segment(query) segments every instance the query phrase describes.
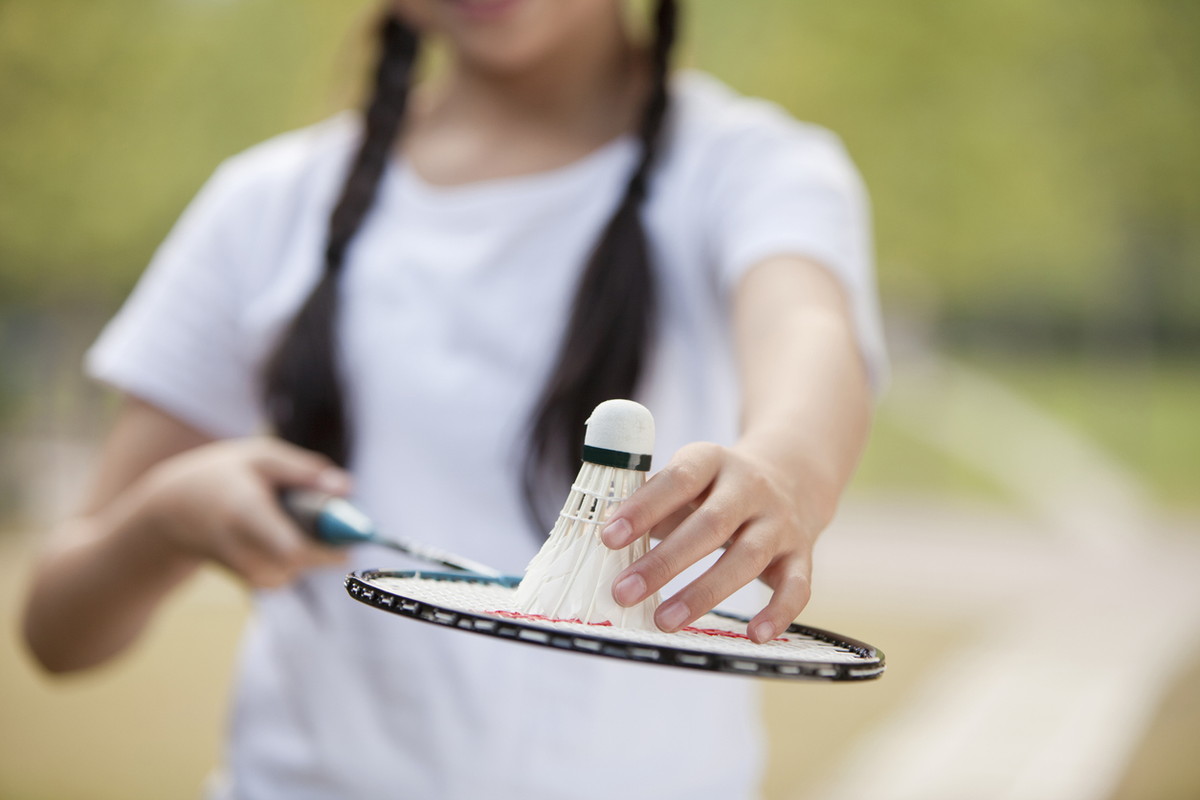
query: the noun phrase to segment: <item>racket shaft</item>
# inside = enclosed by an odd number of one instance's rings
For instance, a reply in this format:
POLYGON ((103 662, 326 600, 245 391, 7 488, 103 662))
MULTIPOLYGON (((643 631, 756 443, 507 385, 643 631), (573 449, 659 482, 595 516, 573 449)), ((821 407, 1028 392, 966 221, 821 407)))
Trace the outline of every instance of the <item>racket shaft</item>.
POLYGON ((373 543, 391 548, 423 561, 458 570, 493 577, 502 577, 502 572, 483 564, 427 545, 380 534, 366 515, 343 498, 308 490, 288 490, 281 495, 281 504, 306 533, 327 544, 342 545, 357 543, 373 543))
POLYGON ((466 572, 471 572, 491 577, 502 577, 500 571, 475 561, 443 551, 433 547, 393 537, 376 534, 372 539, 376 543, 396 549, 418 559, 466 572))

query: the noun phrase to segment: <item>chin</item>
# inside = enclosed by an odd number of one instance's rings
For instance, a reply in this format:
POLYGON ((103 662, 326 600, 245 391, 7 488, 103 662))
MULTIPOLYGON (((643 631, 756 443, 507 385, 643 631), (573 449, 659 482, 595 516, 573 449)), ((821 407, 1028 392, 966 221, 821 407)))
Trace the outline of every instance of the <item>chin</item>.
POLYGON ((605 22, 619 17, 619 0, 404 0, 399 7, 414 23, 427 32, 444 37, 461 59, 477 68, 501 74, 517 74, 533 69, 562 52, 571 50, 582 40, 605 28, 605 22))

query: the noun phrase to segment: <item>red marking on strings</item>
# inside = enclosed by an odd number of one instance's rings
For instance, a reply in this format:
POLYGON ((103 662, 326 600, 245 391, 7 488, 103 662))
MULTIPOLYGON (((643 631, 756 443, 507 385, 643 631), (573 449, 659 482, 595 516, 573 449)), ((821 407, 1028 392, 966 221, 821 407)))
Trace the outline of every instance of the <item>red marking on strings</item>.
MULTIPOLYGON (((585 622, 577 618, 553 618, 543 615, 504 610, 492 610, 485 613, 511 619, 522 619, 542 622, 579 624, 606 627, 612 627, 612 623, 608 621, 594 622, 585 622)), ((738 632, 715 628, 701 628, 688 626, 680 630, 683 632, 718 637, 750 640, 750 636, 738 632)), ((773 641, 786 641, 785 637, 774 638, 773 641)))
POLYGON ((577 618, 569 619, 553 618, 537 614, 528 614, 514 611, 496 610, 485 612, 487 613, 511 619, 523 619, 546 622, 557 623, 568 623, 612 627, 611 621, 593 622, 585 622, 577 618))

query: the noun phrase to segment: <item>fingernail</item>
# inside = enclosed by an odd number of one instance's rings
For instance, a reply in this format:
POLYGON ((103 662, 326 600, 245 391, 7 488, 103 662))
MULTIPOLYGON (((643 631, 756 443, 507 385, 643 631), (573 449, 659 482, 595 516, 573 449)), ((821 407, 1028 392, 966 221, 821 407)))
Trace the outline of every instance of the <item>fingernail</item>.
POLYGON ((689 612, 686 606, 681 602, 673 600, 661 605, 656 615, 658 625, 663 631, 673 632, 679 629, 687 619, 689 612))
POLYGON ((604 544, 612 549, 618 549, 626 545, 632 531, 630 523, 626 520, 622 518, 609 523, 601 532, 601 538, 604 544))
POLYGON ((754 625, 750 634, 752 639, 759 643, 764 643, 774 638, 774 627, 771 623, 764 621, 754 625))
POLYGON ((341 494, 348 490, 349 484, 349 479, 346 473, 340 469, 332 468, 324 470, 317 475, 316 480, 316 487, 322 491, 334 494, 341 494))
POLYGON ((646 592, 646 586, 645 581, 639 573, 633 573, 621 579, 616 583, 613 589, 614 599, 623 606, 630 606, 642 599, 646 592))

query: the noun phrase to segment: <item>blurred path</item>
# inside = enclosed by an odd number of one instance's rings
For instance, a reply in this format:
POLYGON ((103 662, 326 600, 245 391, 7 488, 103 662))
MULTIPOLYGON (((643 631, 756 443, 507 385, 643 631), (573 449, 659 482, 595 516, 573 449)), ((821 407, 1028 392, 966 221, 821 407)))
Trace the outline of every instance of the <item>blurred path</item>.
MULTIPOLYGON (((902 364, 886 404, 912 434, 992 479, 1013 498, 1013 507, 972 505, 953 498, 905 495, 857 497, 818 545, 818 582, 812 620, 830 616, 867 621, 844 629, 891 650, 880 629, 971 631, 942 661, 924 670, 903 659, 894 662, 893 685, 903 688, 903 698, 874 712, 864 737, 830 746, 829 779, 815 791, 774 793, 771 797, 828 800, 1100 800, 1111 796, 1178 671, 1200 655, 1200 523, 1165 520, 1153 509, 1137 479, 1091 444, 990 378, 947 361, 931 360, 902 364)), ((145 747, 164 745, 161 734, 132 739, 117 753, 106 724, 112 709, 142 703, 139 683, 178 671, 177 656, 217 658, 225 670, 243 608, 237 592, 215 580, 198 584, 176 611, 187 623, 162 625, 162 644, 147 656, 143 673, 114 670, 112 687, 97 692, 94 711, 80 713, 80 700, 43 687, 20 660, 0 661, 0 686, 8 704, 25 703, 17 719, 43 719, 42 728, 0 724, 0 739, 20 743, 0 772, 25 770, 30 786, 45 784, 45 775, 71 778, 48 760, 64 725, 70 725, 77 747, 125 770, 145 747), (168 639, 179 631, 206 630, 209 639, 168 639)), ((32 529, 42 526, 75 502, 92 448, 68 440, 8 441, 6 460, 32 529)), ((10 592, 0 594, 0 617, 12 618, 26 550, 35 538, 17 535, 0 562, 8 561, 10 592)), ((222 684, 210 687, 205 758, 179 759, 178 775, 201 775, 214 753, 222 684)), ((825 731, 794 724, 817 694, 795 695, 798 706, 784 737, 822 737, 825 731)), ((189 732, 200 712, 190 707, 146 726, 149 732, 186 719, 189 732)), ((160 791, 137 792, 113 776, 114 796, 162 796, 160 791)), ((846 700, 831 698, 825 708, 834 709, 846 700)))
MULTIPOLYGON (((1028 516, 963 514, 949 508, 862 507, 836 524, 839 532, 823 537, 822 575, 851 575, 899 613, 970 620, 978 632, 973 641, 930 670, 906 705, 857 744, 833 779, 815 796, 827 800, 961 800, 1100 800, 1112 794, 1168 687, 1200 650, 1200 536, 1173 530, 1151 510, 1136 479, 1089 443, 990 379, 951 363, 931 359, 897 385, 888 405, 912 424, 912 432, 987 475, 1013 494, 1028 516)), ((840 602, 851 603, 863 593, 854 589, 840 602)))
POLYGON ((926 672, 918 687, 900 708, 853 748, 831 782, 812 796, 828 800, 942 800, 1038 800, 1094 800, 1110 796, 1171 682, 1200 652, 1200 538, 1166 538, 1119 558, 1081 558, 1078 553, 1031 538, 1022 520, 1013 518, 1007 536, 998 536, 1004 526, 994 518, 981 533, 976 516, 884 502, 859 509, 841 521, 820 554, 822 575, 854 575, 854 586, 821 585, 823 600, 842 607, 888 602, 890 614, 949 624, 971 620, 978 631, 966 645, 926 672))

